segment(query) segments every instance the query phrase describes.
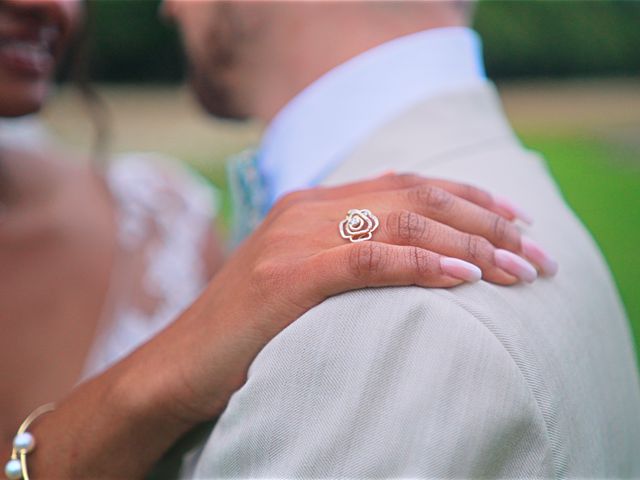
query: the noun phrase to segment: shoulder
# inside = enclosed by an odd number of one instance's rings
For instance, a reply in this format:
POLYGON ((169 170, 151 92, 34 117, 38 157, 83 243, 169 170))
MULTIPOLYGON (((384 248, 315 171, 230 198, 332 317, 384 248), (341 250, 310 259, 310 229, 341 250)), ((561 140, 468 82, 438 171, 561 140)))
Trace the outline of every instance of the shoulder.
MULTIPOLYGON (((308 312, 282 332, 262 351, 264 356, 285 357, 287 364, 297 355, 303 355, 305 361, 315 361, 321 364, 329 358, 334 362, 341 358, 352 365, 382 361, 389 367, 388 360, 402 362, 411 358, 427 359, 437 357, 450 359, 455 364, 466 361, 475 355, 484 356, 488 355, 507 369, 513 369, 514 375, 519 375, 516 365, 494 329, 491 321, 468 308, 447 290, 415 287, 390 287, 359 290, 342 294, 328 299, 308 312)), ((464 286, 459 289, 476 288, 473 286, 464 286)))
POLYGON ((206 449, 201 468, 227 473, 237 467, 242 476, 251 476, 256 472, 242 463, 226 462, 230 457, 245 458, 251 455, 249 445, 258 442, 264 450, 267 476, 340 476, 365 477, 370 470, 383 476, 436 477, 512 476, 515 471, 546 476, 553 468, 544 419, 520 369, 496 335, 481 318, 449 298, 447 291, 412 287, 358 290, 328 299, 293 323, 263 349, 251 366, 246 384, 234 395, 208 443, 216 448, 215 455, 206 449), (330 462, 304 462, 293 467, 285 452, 304 444, 320 452, 341 444, 330 462), (252 418, 250 426, 246 421, 248 413, 252 418), (396 464, 395 458, 408 459, 396 464))

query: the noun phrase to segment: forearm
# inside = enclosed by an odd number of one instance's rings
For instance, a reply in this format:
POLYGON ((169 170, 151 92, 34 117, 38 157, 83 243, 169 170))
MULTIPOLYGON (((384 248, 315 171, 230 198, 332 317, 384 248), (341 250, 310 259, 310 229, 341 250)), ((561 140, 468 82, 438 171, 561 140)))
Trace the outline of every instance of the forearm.
MULTIPOLYGON (((125 359, 97 377, 79 386, 59 404, 56 410, 37 419, 29 429, 36 439, 38 447, 27 456, 30 478, 142 478, 172 445, 184 434, 199 423, 208 420, 221 412, 230 396, 244 381, 246 369, 264 341, 255 340, 235 321, 240 313, 225 308, 217 295, 211 294, 200 299, 171 326, 125 359)), ((7 446, 3 451, 3 458, 8 460, 11 449, 7 446)))
POLYGON ((189 425, 164 413, 162 409, 150 402, 147 406, 139 402, 126 390, 130 388, 123 383, 120 366, 76 388, 54 411, 38 418, 29 429, 36 439, 37 447, 28 457, 28 469, 32 479, 51 478, 141 478, 172 444, 178 438, 188 429, 189 425))
MULTIPOLYGON (((181 361, 188 360, 185 332, 196 319, 190 310, 173 325, 129 356, 100 375, 78 386, 58 404, 56 410, 39 417, 29 429, 37 441, 36 449, 28 455, 27 461, 30 478, 35 480, 43 478, 94 478, 99 479, 142 478, 172 445, 196 423, 196 419, 182 410, 184 392, 180 392, 183 381, 181 361)), ((8 444, 2 451, 4 461, 9 460, 10 448, 8 444)))

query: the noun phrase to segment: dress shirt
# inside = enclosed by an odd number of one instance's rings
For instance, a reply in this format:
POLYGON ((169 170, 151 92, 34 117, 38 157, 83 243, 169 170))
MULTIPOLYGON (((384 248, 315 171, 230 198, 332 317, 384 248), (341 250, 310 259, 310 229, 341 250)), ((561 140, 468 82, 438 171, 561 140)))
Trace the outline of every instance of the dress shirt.
POLYGON ((335 169, 348 154, 373 132, 417 103, 429 98, 486 82, 479 36, 472 30, 460 26, 427 30, 398 38, 373 48, 332 69, 298 94, 276 115, 266 131, 258 155, 258 167, 265 182, 270 203, 287 192, 314 186, 335 169))

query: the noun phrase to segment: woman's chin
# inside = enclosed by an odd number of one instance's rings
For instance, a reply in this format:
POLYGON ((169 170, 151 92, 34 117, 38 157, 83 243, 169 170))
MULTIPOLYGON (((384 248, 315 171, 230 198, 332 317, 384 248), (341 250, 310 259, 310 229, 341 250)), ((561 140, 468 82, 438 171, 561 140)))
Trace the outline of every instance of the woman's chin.
POLYGON ((0 89, 0 117, 18 117, 35 113, 41 110, 46 100, 48 88, 44 87, 37 87, 28 89, 0 89))

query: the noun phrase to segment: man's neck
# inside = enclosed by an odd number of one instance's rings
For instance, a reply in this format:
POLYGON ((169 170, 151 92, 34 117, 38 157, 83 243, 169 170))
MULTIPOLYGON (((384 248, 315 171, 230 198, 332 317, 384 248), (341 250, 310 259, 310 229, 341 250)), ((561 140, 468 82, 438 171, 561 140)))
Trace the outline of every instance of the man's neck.
POLYGON ((376 47, 396 39, 418 32, 451 27, 461 27, 463 22, 450 20, 446 22, 442 21, 433 22, 433 25, 410 25, 392 30, 381 30, 369 29, 362 31, 356 31, 344 37, 338 44, 339 48, 328 48, 324 42, 306 42, 303 56, 296 51, 280 59, 276 68, 272 68, 255 77, 259 79, 259 88, 254 89, 258 93, 253 100, 253 116, 266 124, 270 123, 274 118, 286 105, 306 88, 324 75, 353 58, 376 47))
POLYGON ((429 30, 393 40, 354 57, 324 75, 302 91, 277 114, 266 130, 261 146, 258 164, 267 186, 272 202, 286 192, 315 185, 331 172, 348 153, 373 132, 406 110, 428 98, 445 94, 450 91, 468 88, 485 82, 479 37, 472 31, 464 28, 446 28, 429 30))

